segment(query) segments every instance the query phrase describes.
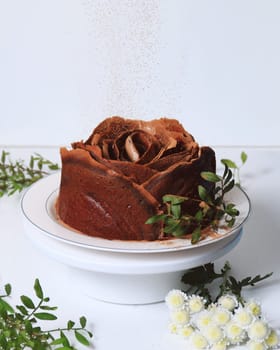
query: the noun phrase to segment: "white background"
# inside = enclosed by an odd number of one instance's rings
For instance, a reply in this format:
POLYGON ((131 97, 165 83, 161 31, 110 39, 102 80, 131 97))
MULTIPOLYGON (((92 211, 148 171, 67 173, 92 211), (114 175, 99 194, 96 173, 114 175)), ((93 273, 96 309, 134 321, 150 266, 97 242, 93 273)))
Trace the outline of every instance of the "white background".
POLYGON ((201 144, 218 145, 279 145, 280 113, 279 85, 280 79, 280 0, 270 0, 119 0, 0 0, 0 145, 66 145, 73 141, 86 139, 98 122, 110 115, 121 115, 129 118, 148 119, 164 116, 178 118, 201 144))

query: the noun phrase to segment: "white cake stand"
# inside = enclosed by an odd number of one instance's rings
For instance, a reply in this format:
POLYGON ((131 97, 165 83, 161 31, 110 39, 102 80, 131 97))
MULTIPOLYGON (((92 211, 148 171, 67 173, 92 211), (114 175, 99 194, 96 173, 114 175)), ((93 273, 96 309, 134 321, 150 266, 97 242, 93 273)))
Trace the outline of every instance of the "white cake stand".
POLYGON ((233 229, 217 238, 208 238, 195 245, 184 239, 177 239, 160 242, 136 242, 114 241, 91 237, 77 233, 62 226, 56 219, 54 208, 54 203, 59 185, 60 173, 58 173, 47 177, 37 182, 26 191, 22 199, 21 206, 26 234, 36 246, 51 257, 68 266, 71 270, 71 277, 75 282, 80 284, 82 290, 87 294, 95 298, 109 302, 125 304, 144 304, 162 301, 170 290, 174 288, 182 288, 181 277, 185 270, 213 261, 226 254, 236 246, 241 238, 243 225, 250 212, 250 203, 246 194, 238 188, 234 190, 232 201, 239 207, 240 215, 233 229))

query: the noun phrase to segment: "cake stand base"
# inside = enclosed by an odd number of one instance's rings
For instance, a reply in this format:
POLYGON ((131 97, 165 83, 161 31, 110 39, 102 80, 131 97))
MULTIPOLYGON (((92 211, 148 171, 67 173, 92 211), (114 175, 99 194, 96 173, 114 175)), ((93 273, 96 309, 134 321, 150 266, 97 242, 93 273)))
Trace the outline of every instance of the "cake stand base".
MULTIPOLYGON (((185 290, 187 286, 181 282, 182 275, 189 269, 196 266, 190 266, 186 263, 186 268, 176 271, 136 274, 111 273, 88 270, 73 267, 69 267, 69 276, 74 285, 78 286, 81 293, 98 300, 118 304, 128 304, 132 305, 141 304, 150 304, 164 301, 167 294, 170 290, 175 289, 185 290)), ((213 256, 211 260, 207 259, 201 260, 201 264, 205 264, 211 262, 224 255, 235 247, 241 239, 242 231, 236 237, 213 256)))
POLYGON ((81 270, 80 269, 70 268, 70 277, 74 284, 78 285, 81 292, 88 296, 101 301, 119 304, 127 304, 131 305, 142 304, 148 304, 162 302, 170 289, 181 289, 185 286, 181 282, 182 272, 173 272, 148 275, 120 275, 81 270))

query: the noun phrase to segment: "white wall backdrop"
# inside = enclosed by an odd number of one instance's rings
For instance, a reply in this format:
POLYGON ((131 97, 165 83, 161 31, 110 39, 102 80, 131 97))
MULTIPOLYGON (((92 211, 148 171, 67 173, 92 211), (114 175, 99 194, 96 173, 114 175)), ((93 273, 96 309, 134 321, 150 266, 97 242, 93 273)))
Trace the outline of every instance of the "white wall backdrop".
POLYGON ((73 141, 87 138, 95 125, 107 116, 120 115, 130 118, 149 119, 164 116, 179 119, 201 144, 218 145, 280 145, 280 1, 276 0, 71 0, 0 0, 0 145, 66 145, 73 141))

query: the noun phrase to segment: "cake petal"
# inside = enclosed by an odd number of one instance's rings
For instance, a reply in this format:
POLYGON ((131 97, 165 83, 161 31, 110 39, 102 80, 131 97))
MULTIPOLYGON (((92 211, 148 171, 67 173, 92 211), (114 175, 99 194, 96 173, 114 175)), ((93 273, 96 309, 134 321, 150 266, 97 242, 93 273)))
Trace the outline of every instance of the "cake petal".
POLYGON ((57 212, 60 219, 72 228, 89 235, 114 239, 137 240, 154 240, 159 238, 161 234, 161 224, 146 225, 145 223, 148 218, 159 213, 159 204, 150 193, 146 191, 143 187, 133 183, 130 179, 99 163, 90 156, 89 152, 82 149, 67 150, 61 148, 62 166, 61 183, 59 197, 57 204, 57 212))
POLYGON ((169 165, 166 170, 160 171, 149 179, 142 186, 148 191, 159 201, 160 201, 165 194, 171 194, 196 198, 198 197, 198 184, 210 189, 213 185, 201 178, 200 173, 203 171, 215 171, 216 166, 215 155, 214 151, 208 147, 202 147, 200 151, 199 157, 190 160, 186 156, 186 160, 182 160, 178 162, 174 162, 174 159, 168 159, 166 160, 169 165))

